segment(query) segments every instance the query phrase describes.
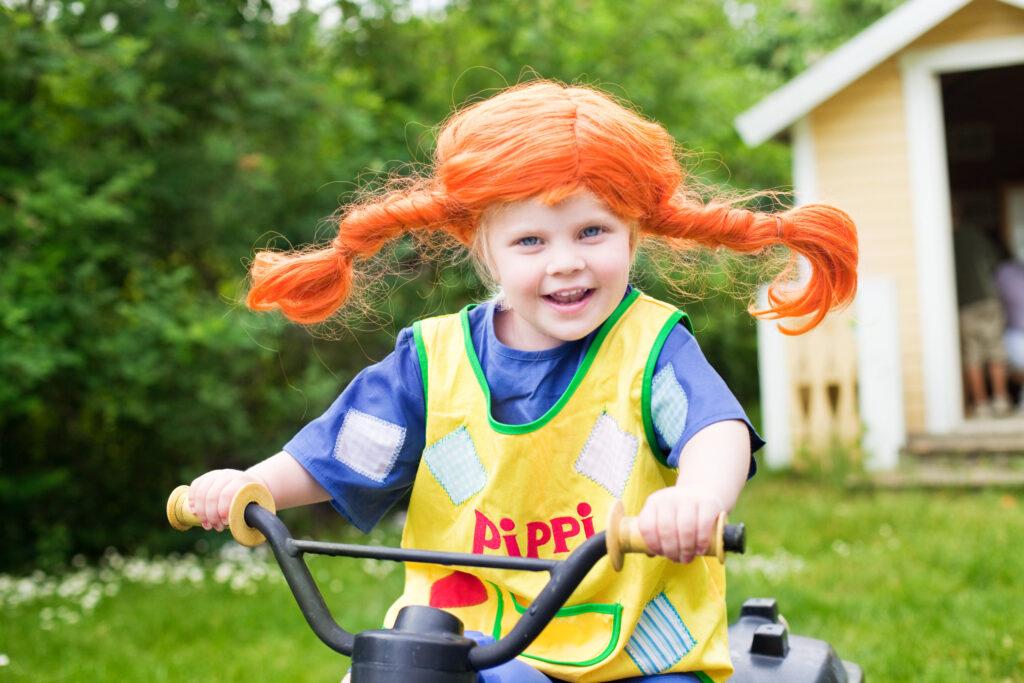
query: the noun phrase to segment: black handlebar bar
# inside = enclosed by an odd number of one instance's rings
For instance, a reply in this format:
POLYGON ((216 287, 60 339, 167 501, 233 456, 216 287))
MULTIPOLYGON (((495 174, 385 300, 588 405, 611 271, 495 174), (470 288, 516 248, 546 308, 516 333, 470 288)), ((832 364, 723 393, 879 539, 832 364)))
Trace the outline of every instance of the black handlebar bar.
POLYGON ((302 557, 303 551, 296 547, 286 526, 273 512, 251 502, 244 511, 245 522, 265 535, 301 611, 315 634, 330 648, 347 656, 351 656, 354 636, 338 625, 331 615, 302 557))
POLYGON ((468 654, 473 669, 478 671, 497 666, 514 658, 524 651, 541 633, 593 566, 606 554, 605 531, 597 533, 572 552, 569 557, 553 569, 548 583, 509 633, 495 642, 474 648, 468 654))
MULTIPOLYGON (((331 649, 351 657, 356 638, 334 620, 303 558, 305 553, 431 563, 445 565, 487 567, 528 571, 548 571, 551 579, 509 633, 495 642, 469 648, 468 665, 475 671, 495 667, 521 654, 540 634, 594 565, 607 553, 605 531, 595 534, 577 548, 564 560, 545 560, 530 558, 489 556, 477 554, 440 552, 398 548, 317 542, 293 539, 284 523, 272 512, 255 503, 249 503, 244 510, 244 523, 264 533, 302 613, 315 634, 331 649)), ((745 535, 743 525, 727 525, 723 536, 726 551, 744 553, 745 535)))

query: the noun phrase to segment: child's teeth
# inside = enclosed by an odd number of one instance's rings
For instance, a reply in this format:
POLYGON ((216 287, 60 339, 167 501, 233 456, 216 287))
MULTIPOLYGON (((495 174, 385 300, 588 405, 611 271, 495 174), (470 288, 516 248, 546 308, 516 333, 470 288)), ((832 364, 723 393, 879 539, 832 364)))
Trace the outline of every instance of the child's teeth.
POLYGON ((553 298, 562 303, 569 303, 577 301, 585 294, 586 290, 584 289, 579 289, 566 292, 560 292, 552 295, 553 298))

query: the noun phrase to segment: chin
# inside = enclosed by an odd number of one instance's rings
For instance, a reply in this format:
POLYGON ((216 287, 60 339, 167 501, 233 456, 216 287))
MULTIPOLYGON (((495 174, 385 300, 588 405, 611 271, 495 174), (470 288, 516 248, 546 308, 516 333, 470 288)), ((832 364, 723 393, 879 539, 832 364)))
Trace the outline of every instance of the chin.
POLYGON ((600 323, 593 325, 589 325, 567 329, 564 328, 560 329, 558 334, 549 335, 564 342, 573 341, 577 341, 585 337, 599 327, 600 323))

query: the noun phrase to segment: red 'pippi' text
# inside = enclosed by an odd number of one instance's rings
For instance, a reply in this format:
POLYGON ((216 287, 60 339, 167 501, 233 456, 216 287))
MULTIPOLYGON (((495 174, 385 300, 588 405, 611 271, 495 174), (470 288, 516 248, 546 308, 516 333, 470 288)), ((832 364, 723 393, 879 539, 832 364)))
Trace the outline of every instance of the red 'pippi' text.
POLYGON ((473 544, 473 553, 482 554, 487 550, 504 551, 508 556, 519 557, 523 555, 520 541, 525 540, 526 557, 539 558, 539 549, 549 543, 553 544, 552 553, 569 553, 568 540, 581 534, 587 539, 594 535, 593 520, 591 516, 592 508, 587 502, 580 502, 576 509, 577 516, 558 516, 547 520, 527 521, 524 527, 517 528, 517 522, 508 517, 504 517, 496 524, 482 512, 475 510, 476 517, 473 544))

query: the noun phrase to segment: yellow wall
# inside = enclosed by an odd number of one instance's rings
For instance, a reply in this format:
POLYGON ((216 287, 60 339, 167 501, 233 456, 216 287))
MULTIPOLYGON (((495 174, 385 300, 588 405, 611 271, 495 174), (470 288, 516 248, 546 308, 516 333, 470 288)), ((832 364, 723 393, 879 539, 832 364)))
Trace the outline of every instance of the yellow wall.
MULTIPOLYGON (((904 106, 899 67, 901 51, 815 109, 811 115, 819 198, 847 210, 859 227, 862 276, 883 275, 895 277, 898 285, 905 412, 908 432, 923 431, 925 416, 922 369, 922 343, 917 302, 917 284, 914 269, 915 255, 904 106)), ((1012 35, 1024 35, 1024 11, 995 0, 976 0, 914 42, 907 49, 1012 35)), ((835 344, 835 336, 842 328, 811 333, 790 355, 791 377, 797 377, 799 368, 816 349, 822 353, 835 344)), ((793 411, 795 421, 799 420, 799 410, 793 411)), ((801 428, 794 421, 794 434, 801 428)))

